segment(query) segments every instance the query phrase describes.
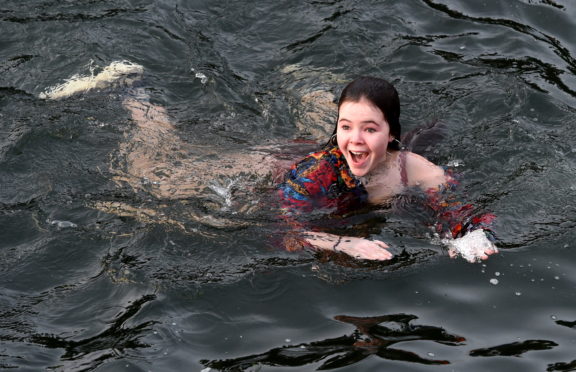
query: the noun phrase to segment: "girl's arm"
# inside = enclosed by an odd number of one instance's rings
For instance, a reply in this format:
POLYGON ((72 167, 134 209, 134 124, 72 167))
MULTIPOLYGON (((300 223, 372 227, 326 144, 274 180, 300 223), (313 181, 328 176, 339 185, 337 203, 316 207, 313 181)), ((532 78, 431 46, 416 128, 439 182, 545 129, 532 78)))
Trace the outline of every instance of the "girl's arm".
MULTIPOLYGON (((340 236, 322 232, 312 231, 311 224, 306 221, 306 216, 310 216, 318 209, 333 207, 333 201, 320 190, 329 190, 333 180, 328 177, 322 177, 307 168, 301 169, 293 166, 284 182, 277 187, 281 205, 281 216, 291 230, 283 236, 283 245, 289 252, 308 248, 309 249, 337 252, 341 252, 358 259, 387 260, 392 258, 392 254, 386 250, 387 246, 384 242, 354 237, 340 236)), ((326 169, 321 167, 312 167, 320 173, 331 174, 326 169)))
POLYGON ((459 255, 471 262, 487 258, 498 251, 493 242, 493 235, 490 228, 495 216, 490 213, 479 213, 472 204, 464 203, 455 196, 454 191, 458 185, 457 181, 442 169, 419 155, 409 153, 406 165, 408 173, 409 186, 419 186, 426 194, 426 207, 433 211, 436 221, 436 231, 443 237, 443 243, 449 247, 449 253, 452 258, 459 255))
POLYGON ((389 260, 394 256, 387 250, 388 246, 382 241, 353 237, 341 236, 327 233, 307 231, 299 233, 296 239, 300 239, 304 245, 317 250, 323 250, 338 253, 344 253, 350 256, 358 259, 377 260, 389 260))

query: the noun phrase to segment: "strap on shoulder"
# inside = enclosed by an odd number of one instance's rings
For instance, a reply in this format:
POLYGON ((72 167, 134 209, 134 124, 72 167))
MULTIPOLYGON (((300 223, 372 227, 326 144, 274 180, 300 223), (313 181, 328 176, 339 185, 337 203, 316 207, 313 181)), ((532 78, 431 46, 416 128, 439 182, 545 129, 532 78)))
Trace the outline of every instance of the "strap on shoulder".
POLYGON ((400 162, 399 167, 400 165, 401 182, 403 187, 408 187, 408 179, 406 167, 406 158, 407 152, 403 150, 401 150, 399 155, 400 159, 399 158, 400 162))

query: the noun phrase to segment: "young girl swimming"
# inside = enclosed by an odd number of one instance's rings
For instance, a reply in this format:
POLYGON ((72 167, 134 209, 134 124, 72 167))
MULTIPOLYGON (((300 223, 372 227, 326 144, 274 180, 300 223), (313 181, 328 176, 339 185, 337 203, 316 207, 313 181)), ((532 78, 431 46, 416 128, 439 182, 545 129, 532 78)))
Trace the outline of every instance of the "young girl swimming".
POLYGON ((410 188, 419 188, 428 195, 428 204, 435 212, 440 223, 438 231, 446 238, 460 238, 457 242, 451 241, 452 253, 456 250, 470 261, 487 258, 498 251, 485 233, 494 216, 489 214, 473 216, 471 206, 442 199, 443 191, 451 188, 455 181, 440 168, 423 157, 400 148, 401 127, 399 122, 400 108, 398 93, 390 83, 382 79, 371 77, 361 77, 348 84, 343 91, 338 103, 338 116, 334 133, 323 150, 309 155, 292 167, 279 189, 285 214, 299 232, 296 236, 290 235, 286 243, 289 248, 302 247, 345 253, 355 258, 375 260, 387 260, 393 257, 383 241, 354 237, 345 237, 306 229, 306 224, 298 222, 298 217, 318 209, 343 214, 348 213, 367 204, 376 205, 383 204, 410 188))
MULTIPOLYGON (((337 106, 338 116, 333 135, 321 151, 311 153, 292 166, 278 183, 278 172, 287 169, 285 156, 278 156, 280 146, 263 146, 222 152, 209 145, 199 146, 180 140, 164 109, 149 102, 146 95, 135 90, 124 98, 123 105, 129 111, 134 125, 119 148, 122 167, 111 167, 117 182, 148 193, 161 201, 176 201, 182 203, 182 208, 171 207, 185 212, 177 218, 172 214, 115 202, 97 201, 93 206, 103 211, 159 222, 182 225, 185 220, 199 221, 210 226, 226 227, 235 222, 219 216, 218 211, 226 212, 233 208, 247 213, 260 205, 256 199, 240 207, 234 200, 259 198, 253 191, 262 184, 275 182, 277 186, 269 185, 263 189, 276 189, 280 199, 281 213, 291 230, 282 241, 287 250, 309 248, 315 250, 341 252, 358 259, 385 260, 393 258, 385 242, 358 237, 340 236, 322 231, 306 221, 311 214, 347 214, 369 205, 381 205, 410 189, 419 189, 425 193, 428 207, 435 213, 437 231, 445 240, 451 255, 459 254, 469 261, 484 259, 498 251, 487 235, 493 215, 474 215, 472 206, 452 201, 445 197, 445 192, 453 187, 455 182, 444 170, 421 156, 401 148, 400 106, 398 94, 393 86, 385 80, 365 76, 354 81, 343 90, 337 106), (219 200, 208 214, 199 215, 185 202, 204 193, 209 188, 219 200)), ((45 92, 40 98, 59 99, 78 93, 116 83, 118 79, 138 79, 143 70, 141 66, 123 61, 113 63, 96 76, 78 77, 45 92)), ((328 117, 327 108, 331 106, 330 93, 315 91, 301 96, 301 102, 310 101, 312 108, 309 118, 328 117)), ((318 136, 323 133, 321 124, 316 126, 318 136)))

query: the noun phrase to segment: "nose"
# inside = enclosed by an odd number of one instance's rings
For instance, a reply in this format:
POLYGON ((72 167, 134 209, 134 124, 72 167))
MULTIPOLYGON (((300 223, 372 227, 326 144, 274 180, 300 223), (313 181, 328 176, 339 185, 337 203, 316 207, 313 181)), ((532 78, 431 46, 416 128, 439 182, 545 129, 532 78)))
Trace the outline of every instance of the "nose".
POLYGON ((363 138, 362 131, 357 129, 352 131, 351 138, 350 137, 351 142, 356 143, 363 143, 363 138))

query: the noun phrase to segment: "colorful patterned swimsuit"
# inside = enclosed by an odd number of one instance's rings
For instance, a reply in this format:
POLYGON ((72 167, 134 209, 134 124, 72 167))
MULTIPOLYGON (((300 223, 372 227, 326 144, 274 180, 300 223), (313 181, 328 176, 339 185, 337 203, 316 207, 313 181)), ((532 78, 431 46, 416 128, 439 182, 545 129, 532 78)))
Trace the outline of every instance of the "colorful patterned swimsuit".
POLYGON ((284 182, 278 186, 279 195, 282 202, 281 206, 284 213, 292 216, 304 213, 310 213, 316 210, 322 210, 326 212, 335 212, 339 214, 344 214, 366 205, 368 195, 363 185, 353 176, 341 151, 334 147, 329 149, 309 154, 301 161, 293 165, 286 175, 284 182))
MULTIPOLYGON (((345 215, 368 205, 368 195, 364 186, 353 176, 341 151, 336 146, 328 149, 310 154, 290 168, 283 181, 278 187, 278 191, 281 202, 282 214, 292 227, 301 230, 307 230, 312 226, 305 226, 301 217, 309 215, 316 211, 345 215)), ((455 196, 454 191, 459 184, 448 171, 447 176, 447 182, 436 189, 427 190, 422 197, 422 205, 431 212, 435 221, 433 225, 441 236, 455 238, 460 237, 471 231, 478 229, 490 230, 490 226, 495 216, 489 213, 479 213, 473 205, 463 203, 455 196)), ((406 171, 406 152, 402 151, 400 155, 400 163, 401 181, 404 187, 409 186, 406 171)), ((302 238, 298 243, 302 245, 302 238)))

